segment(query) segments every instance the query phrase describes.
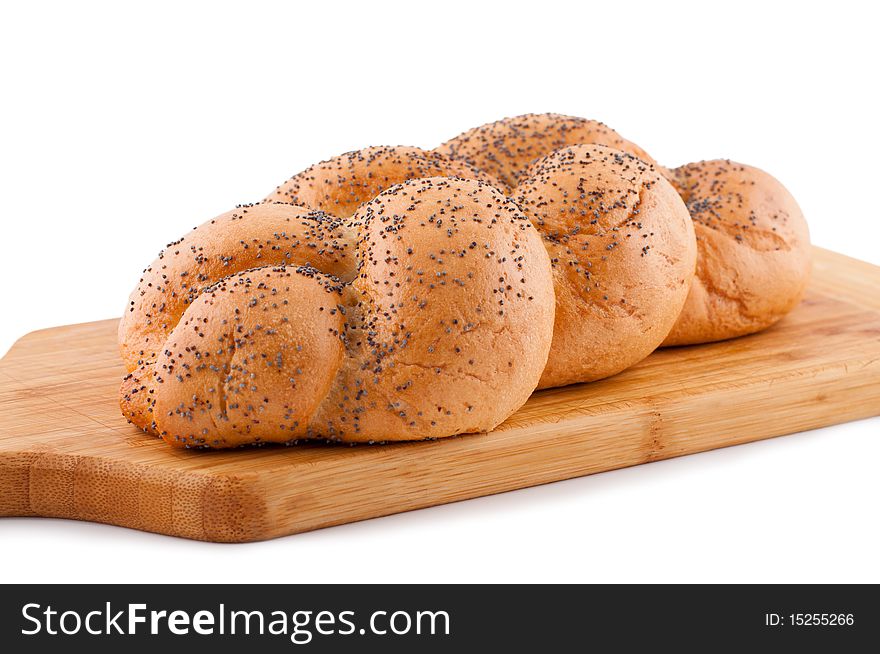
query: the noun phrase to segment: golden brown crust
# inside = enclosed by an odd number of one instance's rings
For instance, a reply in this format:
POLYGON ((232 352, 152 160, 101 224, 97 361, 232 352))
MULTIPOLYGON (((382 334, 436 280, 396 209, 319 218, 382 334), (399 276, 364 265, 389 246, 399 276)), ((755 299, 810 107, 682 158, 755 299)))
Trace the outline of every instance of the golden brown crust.
POLYGON ((253 443, 287 441, 306 436, 315 410, 327 394, 343 359, 344 347, 341 339, 343 327, 342 286, 336 278, 325 276, 309 267, 265 267, 233 275, 202 293, 189 307, 168 338, 154 368, 153 386, 155 402, 152 410, 156 431, 167 441, 177 445, 223 447, 253 443))
POLYGON ((131 295, 119 326, 119 340, 122 357, 130 373, 145 363, 154 361, 169 333, 179 321, 189 304, 208 287, 235 273, 255 267, 283 265, 311 265, 333 275, 348 279, 354 276, 355 263, 350 233, 340 220, 321 212, 279 203, 241 206, 199 226, 182 238, 168 245, 147 269, 131 295))
POLYGON ((597 121, 551 113, 539 114, 528 114, 507 118, 471 129, 439 146, 435 151, 454 159, 465 161, 477 169, 494 177, 501 185, 502 190, 511 191, 524 176, 529 166, 536 160, 562 147, 580 144, 596 144, 608 146, 634 155, 650 163, 654 163, 653 159, 641 148, 622 137, 612 129, 597 121))
POLYGON ((544 237, 554 273, 556 308, 554 335, 549 359, 538 388, 595 380, 615 374, 639 361, 659 346, 673 325, 686 297, 694 271, 696 250, 692 225, 685 207, 675 190, 649 163, 623 152, 599 145, 580 145, 561 149, 535 163, 513 196, 544 237))
MULTIPOLYGON (((348 273, 349 282, 308 267, 268 265, 236 273, 188 296, 179 319, 166 333, 154 361, 143 362, 126 380, 121 390, 122 412, 136 424, 177 446, 218 447, 319 437, 345 441, 415 440, 491 429, 523 404, 538 382, 551 346, 554 312, 553 285, 547 253, 536 230, 513 202, 485 183, 454 178, 426 178, 395 185, 364 206, 347 226, 333 225, 340 235, 331 252, 346 252, 344 266, 334 253, 323 262, 348 273)), ((186 242, 197 250, 236 245, 220 233, 203 228, 186 242)), ((304 220, 303 208, 275 204, 297 221, 304 220)), ((152 276, 169 265, 164 258, 151 267, 152 276)), ((202 265, 187 256, 182 267, 202 265)), ((162 284, 161 293, 172 293, 170 284, 162 284)))
POLYGON ((374 198, 381 192, 396 184, 412 179, 441 176, 453 176, 484 181, 492 184, 497 183, 490 176, 475 170, 467 163, 450 159, 440 154, 406 146, 376 146, 346 153, 314 165, 294 176, 271 193, 265 200, 287 202, 325 211, 341 218, 347 218, 353 215, 360 205, 374 198))
POLYGON ((346 323, 350 356, 315 422, 326 429, 322 436, 352 440, 405 440, 492 429, 523 403, 538 383, 552 338, 554 304, 549 262, 539 236, 517 206, 489 185, 435 178, 414 180, 388 190, 362 207, 354 217, 363 224, 358 249, 360 272, 352 285, 358 300, 346 323))
POLYGON ((682 345, 716 341, 757 332, 775 323, 799 303, 805 290, 810 270, 811 252, 808 228, 801 211, 793 197, 776 179, 759 169, 726 160, 716 160, 688 164, 672 171, 671 178, 686 204, 694 223, 698 248, 697 272, 687 301, 678 320, 663 345, 682 345))

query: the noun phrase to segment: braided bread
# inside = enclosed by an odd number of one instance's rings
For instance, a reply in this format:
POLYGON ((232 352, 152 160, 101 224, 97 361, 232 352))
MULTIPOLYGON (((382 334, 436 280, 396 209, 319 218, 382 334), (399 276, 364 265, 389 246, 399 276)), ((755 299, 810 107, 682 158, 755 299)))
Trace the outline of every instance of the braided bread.
POLYGON ((350 222, 290 204, 264 204, 242 207, 199 227, 194 233, 172 244, 145 272, 119 329, 122 353, 130 372, 121 389, 122 412, 135 424, 174 445, 220 447, 318 437, 343 441, 411 440, 490 430, 523 404, 538 383, 550 347, 554 316, 553 285, 548 258, 539 234, 514 203, 480 181, 432 177, 395 185, 360 207, 350 222))
POLYGON ((121 352, 128 371, 120 392, 121 409, 131 422, 179 447, 216 447, 317 438, 350 442, 416 440, 492 429, 520 406, 534 389, 602 379, 635 364, 658 346, 692 344, 748 334, 772 325, 801 300, 809 270, 809 233, 797 204, 780 183, 760 170, 727 161, 699 162, 670 171, 602 123, 556 114, 528 114, 475 128, 430 151, 409 147, 373 147, 344 154, 313 166, 284 182, 260 204, 239 206, 170 245, 144 273, 118 329, 121 352))

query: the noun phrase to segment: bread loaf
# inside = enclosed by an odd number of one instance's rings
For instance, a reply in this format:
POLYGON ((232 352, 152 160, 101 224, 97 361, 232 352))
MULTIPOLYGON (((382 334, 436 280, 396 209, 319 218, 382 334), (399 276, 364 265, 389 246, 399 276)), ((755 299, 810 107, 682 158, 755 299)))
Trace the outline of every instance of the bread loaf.
POLYGON ((416 440, 492 429, 523 404, 533 389, 597 380, 627 369, 661 345, 694 344, 748 334, 772 325, 801 300, 810 268, 809 234, 799 207, 780 183, 759 169, 726 161, 699 162, 670 171, 602 123, 558 114, 528 114, 474 128, 430 152, 410 147, 370 147, 316 164, 281 184, 262 204, 242 206, 209 222, 169 246, 145 272, 118 327, 121 352, 129 373, 121 388, 122 412, 135 424, 179 447, 222 447, 313 438, 350 442, 416 440))
POLYGON ((537 232, 515 204, 482 182, 450 178, 425 178, 393 186, 362 206, 348 223, 290 204, 266 204, 244 207, 213 220, 171 246, 144 274, 120 328, 121 351, 131 372, 121 387, 121 409, 132 422, 179 447, 221 447, 319 437, 342 441, 382 441, 424 439, 492 429, 523 404, 537 384, 549 353, 554 317, 553 283, 547 253, 537 232))

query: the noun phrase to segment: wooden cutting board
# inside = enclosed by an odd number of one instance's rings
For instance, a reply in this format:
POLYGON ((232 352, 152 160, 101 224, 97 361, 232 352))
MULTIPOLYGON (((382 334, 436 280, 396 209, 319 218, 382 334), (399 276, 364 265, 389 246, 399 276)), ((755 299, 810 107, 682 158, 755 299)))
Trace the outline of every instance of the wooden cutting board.
POLYGON ((62 517, 100 522, 202 540, 234 542, 260 540, 530 486, 791 433, 880 414, 880 268, 817 248, 812 282, 805 302, 777 326, 758 335, 710 345, 660 350, 637 366, 607 381, 537 392, 520 411, 491 433, 435 441, 378 446, 303 445, 215 452, 176 450, 128 425, 117 409, 117 390, 123 371, 116 349, 116 319, 37 331, 22 338, 0 362, 0 515, 62 517))

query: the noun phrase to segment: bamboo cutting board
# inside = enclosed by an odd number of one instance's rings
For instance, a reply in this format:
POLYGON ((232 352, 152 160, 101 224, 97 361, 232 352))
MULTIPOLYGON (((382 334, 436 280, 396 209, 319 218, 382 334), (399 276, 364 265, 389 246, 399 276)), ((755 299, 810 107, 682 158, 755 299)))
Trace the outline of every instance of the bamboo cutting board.
POLYGON ((116 350, 116 320, 54 328, 28 334, 0 362, 0 516, 51 516, 96 521, 189 538, 225 542, 253 541, 490 494, 791 433, 880 414, 880 268, 816 248, 811 287, 802 305, 776 327, 757 335, 717 344, 660 350, 639 365, 607 381, 537 392, 520 411, 491 433, 428 442, 356 447, 320 444, 216 452, 176 450, 126 424, 117 407, 117 390, 123 370, 116 350))

